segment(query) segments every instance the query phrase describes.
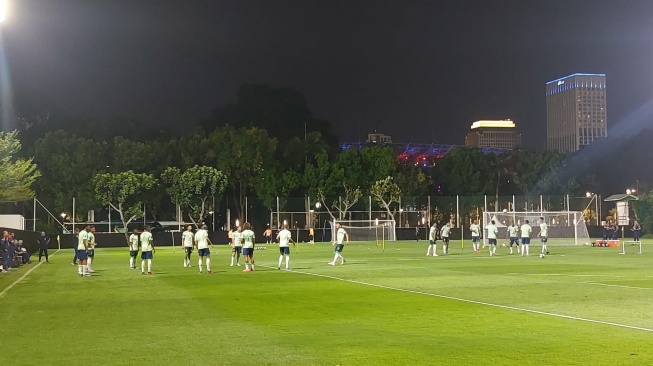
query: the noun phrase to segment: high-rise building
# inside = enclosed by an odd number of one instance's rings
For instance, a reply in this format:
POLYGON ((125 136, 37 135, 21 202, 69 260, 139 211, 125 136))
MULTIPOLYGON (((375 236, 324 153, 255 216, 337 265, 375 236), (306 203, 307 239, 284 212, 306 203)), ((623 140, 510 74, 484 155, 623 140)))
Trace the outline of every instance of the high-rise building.
POLYGON ((521 134, 517 132, 515 123, 511 120, 484 120, 474 122, 471 126, 471 131, 465 136, 465 145, 477 147, 489 147, 505 149, 513 149, 521 145, 521 134))
POLYGON ((367 142, 370 143, 380 143, 378 144, 392 143, 392 139, 391 136, 383 134, 384 133, 377 132, 375 129, 373 133, 368 133, 367 142))
POLYGON ((547 131, 547 148, 565 153, 574 152, 598 139, 607 137, 606 74, 583 74, 577 73, 546 83, 547 131))

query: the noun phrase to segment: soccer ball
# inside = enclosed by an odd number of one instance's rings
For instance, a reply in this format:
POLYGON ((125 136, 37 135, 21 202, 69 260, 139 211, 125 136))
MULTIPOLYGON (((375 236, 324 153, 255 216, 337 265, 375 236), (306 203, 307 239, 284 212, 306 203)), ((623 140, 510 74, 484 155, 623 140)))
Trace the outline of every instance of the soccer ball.
POLYGON ((503 213, 507 213, 509 211, 507 209, 503 209, 503 213))
POLYGON ((544 258, 544 254, 542 253, 538 256, 540 256, 540 258, 544 258))

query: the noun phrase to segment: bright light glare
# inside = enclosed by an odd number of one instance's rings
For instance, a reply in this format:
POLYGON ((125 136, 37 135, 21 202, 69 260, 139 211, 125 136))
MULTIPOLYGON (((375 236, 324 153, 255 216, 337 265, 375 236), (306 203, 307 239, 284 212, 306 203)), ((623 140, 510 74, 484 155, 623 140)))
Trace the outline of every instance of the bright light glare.
POLYGON ((6 18, 8 4, 8 0, 0 0, 0 23, 2 23, 6 18))

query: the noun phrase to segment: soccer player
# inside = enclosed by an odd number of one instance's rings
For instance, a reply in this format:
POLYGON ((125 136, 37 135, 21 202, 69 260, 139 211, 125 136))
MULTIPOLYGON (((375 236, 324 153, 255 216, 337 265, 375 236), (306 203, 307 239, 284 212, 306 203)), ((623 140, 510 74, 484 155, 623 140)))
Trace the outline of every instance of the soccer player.
POLYGON ((314 229, 315 228, 311 227, 309 229, 309 242, 310 244, 314 244, 314 229))
POLYGON ((513 254, 513 243, 516 247, 518 255, 520 253, 518 233, 519 229, 512 220, 509 226, 508 225, 507 231, 510 242, 509 246, 510 248, 510 254, 513 254))
POLYGON ((490 256, 496 256, 497 242, 498 229, 495 225, 495 221, 491 219, 491 223, 486 227, 487 231, 487 235, 489 247, 489 252, 490 256))
POLYGON ((525 220, 525 222, 521 227, 521 256, 529 256, 529 251, 530 237, 532 230, 531 226, 529 224, 529 220, 525 220))
POLYGON ((208 229, 207 225, 202 225, 200 229, 196 232, 194 236, 195 244, 198 250, 199 260, 198 258, 199 273, 202 273, 203 269, 202 264, 203 259, 205 259, 207 273, 211 274, 212 272, 210 266, 211 263, 210 258, 210 251, 209 247, 210 241, 207 229, 208 229))
POLYGON ((139 247, 139 237, 138 232, 135 228, 129 238, 129 246, 128 244, 130 255, 130 269, 136 269, 136 259, 138 255, 139 247))
POLYGON ((437 234, 438 232, 437 223, 433 223, 429 231, 429 244, 427 250, 426 256, 431 256, 431 250, 432 252, 432 256, 438 256, 436 252, 437 244, 437 234))
POLYGON ((481 229, 478 223, 478 219, 474 219, 473 223, 470 225, 470 229, 471 233, 473 249, 476 254, 480 253, 480 233, 481 229))
POLYGON ((87 263, 87 270, 90 274, 91 273, 95 272, 92 268, 91 264, 94 257, 94 250, 96 245, 94 232, 95 234, 95 227, 93 226, 87 226, 88 234, 88 240, 87 263))
POLYGON ((81 276, 91 276, 87 271, 87 266, 88 234, 88 230, 87 232, 88 226, 86 228, 79 232, 78 239, 77 252, 76 250, 77 255, 78 265, 78 274, 81 276))
POLYGON ((232 251, 231 262, 230 266, 234 266, 234 259, 236 259, 236 266, 240 266, 239 262, 243 247, 242 238, 242 230, 239 225, 236 230, 232 234, 232 251))
POLYGON ((442 247, 444 255, 448 255, 449 235, 450 235, 451 223, 449 222, 442 227, 440 232, 440 236, 443 242, 443 247, 442 247))
MULTIPOLYGON (((641 240, 641 226, 637 220, 634 220, 633 226, 631 230, 632 232, 633 230, 633 241, 638 242, 641 240)), ((46 257, 47 259, 47 255, 46 253, 46 257)))
POLYGON ((48 248, 48 244, 49 246, 50 239, 46 234, 45 232, 41 232, 41 234, 39 238, 38 237, 39 247, 39 255, 38 253, 39 258, 38 261, 41 262, 42 255, 44 255, 46 260, 46 263, 49 263, 48 248))
POLYGON ((539 223, 540 230, 538 234, 542 243, 541 255, 542 254, 549 254, 548 247, 547 249, 548 233, 548 227, 546 223, 545 222, 544 217, 540 217, 540 225, 539 223))
POLYGON ((142 258, 141 267, 142 275, 145 275, 145 264, 147 260, 147 272, 149 275, 153 275, 151 268, 152 264, 153 254, 155 253, 155 249, 153 243, 153 237, 150 231, 149 225, 145 225, 143 231, 140 236, 141 248, 141 260, 142 258))
POLYGON ((336 261, 339 257, 341 260, 341 264, 345 265, 346 261, 345 258, 340 254, 344 248, 344 244, 349 244, 349 237, 347 232, 342 228, 340 223, 336 223, 336 241, 331 244, 335 246, 335 253, 333 261, 327 263, 333 266, 336 264, 336 261))
POLYGON ((267 244, 271 244, 272 236, 272 231, 268 225, 267 229, 264 232, 264 236, 267 244))
POLYGON ((254 257, 253 259, 254 252, 255 234, 251 229, 251 225, 248 221, 243 226, 244 230, 241 234, 241 239, 243 243, 243 254, 245 257, 245 264, 246 268, 243 272, 250 272, 254 271, 254 257), (249 267, 251 263, 251 268, 249 267))
POLYGON ((288 225, 284 225, 282 230, 277 234, 276 238, 279 242, 279 248, 280 254, 278 262, 278 267, 276 268, 280 270, 283 257, 285 256, 285 269, 289 271, 290 250, 289 243, 294 241, 291 236, 291 232, 288 229, 288 225))
POLYGON ((182 234, 182 244, 184 251, 184 267, 191 268, 191 256, 193 251, 194 243, 194 235, 192 231, 192 226, 188 225, 186 229, 182 234))

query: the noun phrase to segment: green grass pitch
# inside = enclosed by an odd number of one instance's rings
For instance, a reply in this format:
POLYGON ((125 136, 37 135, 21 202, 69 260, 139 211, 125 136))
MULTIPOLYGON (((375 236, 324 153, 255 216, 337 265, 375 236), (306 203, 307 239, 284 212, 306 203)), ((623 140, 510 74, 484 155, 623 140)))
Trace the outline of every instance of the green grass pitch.
POLYGON ((192 268, 182 268, 183 255, 179 249, 159 248, 155 256, 152 277, 128 269, 127 249, 97 249, 94 267, 98 273, 92 278, 79 278, 70 262, 72 250, 64 249, 51 257, 51 264, 44 264, 25 275, 36 263, 0 276, 0 358, 14 365, 443 365, 653 365, 653 297, 652 242, 644 243, 644 254, 618 255, 622 248, 550 247, 551 255, 539 259, 539 246, 532 245, 530 258, 508 254, 508 248, 499 247, 497 257, 471 253, 471 243, 453 242, 448 256, 426 257, 426 241, 387 242, 384 251, 372 243, 350 243, 343 252, 348 261, 346 265, 327 266, 333 255, 331 244, 302 245, 292 251, 291 272, 277 270, 278 249, 274 246, 254 252, 258 267, 254 273, 242 273, 243 267, 229 267, 230 250, 225 245, 212 249, 213 275, 199 275, 194 252, 192 268))

